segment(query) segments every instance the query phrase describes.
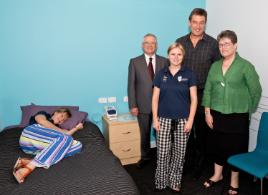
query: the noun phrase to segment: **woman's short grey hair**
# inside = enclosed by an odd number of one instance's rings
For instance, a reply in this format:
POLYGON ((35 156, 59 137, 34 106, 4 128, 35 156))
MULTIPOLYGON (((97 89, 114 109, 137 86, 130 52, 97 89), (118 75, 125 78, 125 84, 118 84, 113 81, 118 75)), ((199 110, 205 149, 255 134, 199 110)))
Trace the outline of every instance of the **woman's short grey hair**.
POLYGON ((217 37, 218 42, 220 39, 226 38, 230 39, 233 44, 236 44, 238 40, 237 41, 237 36, 235 32, 230 30, 226 30, 222 31, 217 37))

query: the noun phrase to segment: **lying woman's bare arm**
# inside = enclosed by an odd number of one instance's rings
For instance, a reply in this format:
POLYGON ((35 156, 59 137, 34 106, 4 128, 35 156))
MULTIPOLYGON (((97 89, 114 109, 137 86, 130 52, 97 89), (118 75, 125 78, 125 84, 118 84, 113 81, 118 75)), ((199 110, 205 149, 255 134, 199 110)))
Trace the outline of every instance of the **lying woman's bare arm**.
POLYGON ((41 114, 40 114, 36 116, 35 117, 36 122, 46 128, 52 129, 66 134, 69 135, 73 135, 77 130, 78 132, 78 130, 83 128, 83 124, 81 123, 77 124, 74 128, 70 129, 71 130, 62 129, 58 127, 51 122, 47 120, 46 116, 45 116, 41 114))

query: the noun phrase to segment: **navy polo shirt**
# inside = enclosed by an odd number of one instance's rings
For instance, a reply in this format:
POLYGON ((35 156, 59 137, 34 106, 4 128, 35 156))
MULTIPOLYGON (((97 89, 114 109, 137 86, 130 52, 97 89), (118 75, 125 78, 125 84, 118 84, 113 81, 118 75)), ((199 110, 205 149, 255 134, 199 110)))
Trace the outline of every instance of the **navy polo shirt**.
POLYGON ((196 86, 196 77, 194 73, 188 67, 182 66, 180 70, 173 76, 170 72, 168 67, 165 67, 157 73, 153 82, 154 86, 160 88, 160 93, 158 107, 158 117, 169 118, 171 119, 188 118, 190 110, 190 86, 196 86))

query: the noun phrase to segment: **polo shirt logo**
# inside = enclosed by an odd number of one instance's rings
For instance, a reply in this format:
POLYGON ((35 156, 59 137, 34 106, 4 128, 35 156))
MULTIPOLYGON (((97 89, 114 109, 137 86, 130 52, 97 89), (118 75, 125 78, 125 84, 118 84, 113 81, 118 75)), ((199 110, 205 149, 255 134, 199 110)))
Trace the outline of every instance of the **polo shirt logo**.
POLYGON ((163 82, 166 82, 168 77, 165 75, 163 77, 163 82))
POLYGON ((182 76, 178 76, 178 82, 184 81, 188 81, 188 78, 183 78, 182 76))

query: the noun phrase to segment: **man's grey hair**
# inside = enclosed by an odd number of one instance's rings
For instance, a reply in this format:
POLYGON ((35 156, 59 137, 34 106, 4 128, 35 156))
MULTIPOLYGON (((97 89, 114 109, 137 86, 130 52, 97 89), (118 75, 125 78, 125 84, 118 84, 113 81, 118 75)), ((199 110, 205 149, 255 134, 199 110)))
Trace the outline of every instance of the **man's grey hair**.
POLYGON ((149 36, 154 37, 157 43, 157 39, 156 35, 155 35, 151 33, 146 33, 148 34, 144 35, 144 39, 145 38, 149 36))

